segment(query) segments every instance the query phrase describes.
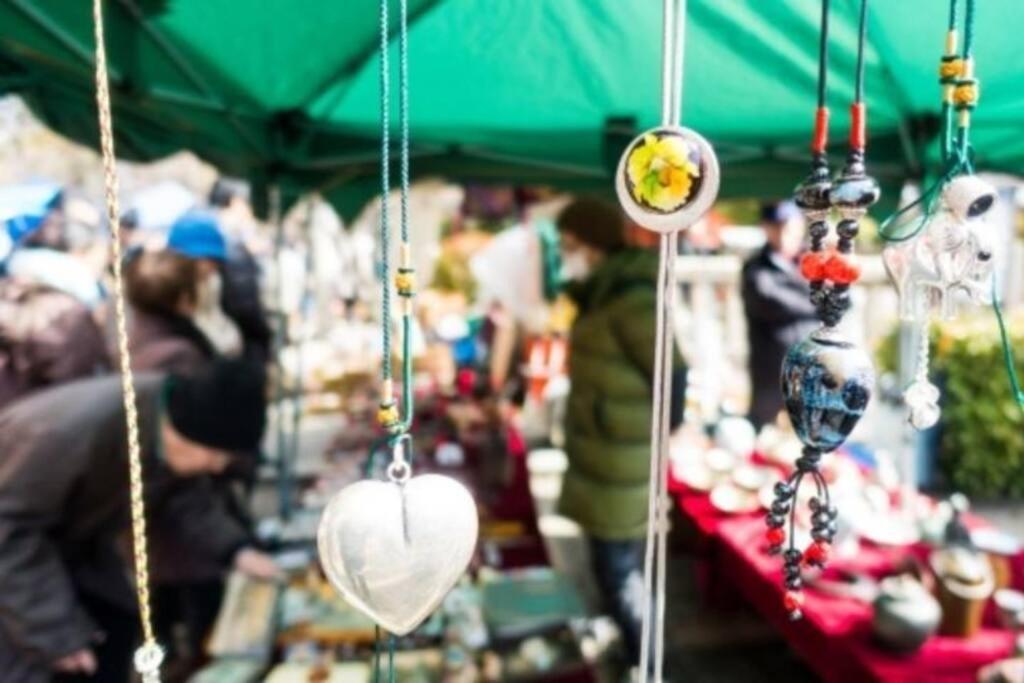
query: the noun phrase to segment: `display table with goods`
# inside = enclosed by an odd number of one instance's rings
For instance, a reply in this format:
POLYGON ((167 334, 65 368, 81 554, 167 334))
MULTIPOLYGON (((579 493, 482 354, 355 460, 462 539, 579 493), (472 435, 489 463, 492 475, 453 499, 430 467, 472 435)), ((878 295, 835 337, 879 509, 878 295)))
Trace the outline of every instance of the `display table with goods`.
MULTIPOLYGON (((530 681, 584 682, 597 681, 594 636, 578 590, 565 578, 549 568, 539 532, 526 469, 526 451, 512 412, 482 392, 466 373, 454 389, 442 392, 427 375, 416 378, 415 448, 417 472, 443 474, 457 480, 473 494, 479 515, 480 539, 468 571, 431 617, 410 633, 395 639, 394 668, 397 681, 530 681)), ((329 494, 387 464, 386 458, 372 458, 382 433, 376 423, 377 399, 371 388, 344 392, 344 412, 325 412, 316 401, 302 402, 316 416, 303 419, 293 481, 297 488, 286 517, 270 516, 259 521, 260 534, 289 574, 280 586, 232 576, 210 643, 211 662, 193 681, 373 681, 373 657, 381 636, 371 619, 345 602, 332 588, 317 565, 315 550, 317 525, 329 494)), ((274 500, 277 483, 269 478, 262 485, 274 500)))
MULTIPOLYGON (((989 527, 984 520, 962 513, 958 505, 918 496, 913 515, 905 515, 885 461, 853 445, 837 454, 824 472, 841 507, 833 557, 825 571, 804 565, 801 572, 805 595, 802 620, 793 621, 778 607, 786 592, 780 580, 782 570, 769 551, 763 519, 772 502, 770 492, 792 467, 785 454, 800 449, 775 435, 758 441, 764 451, 738 457, 722 446, 742 446, 747 437, 728 439, 720 430, 716 440, 676 458, 672 487, 684 524, 691 533, 699 559, 698 579, 706 599, 725 609, 738 597, 753 606, 824 681, 976 681, 980 668, 1014 655, 1016 611, 1006 606, 1022 597, 1012 589, 1024 588, 1024 553, 1016 540, 989 527)), ((797 520, 796 532, 800 537, 809 533, 810 520, 797 520)))

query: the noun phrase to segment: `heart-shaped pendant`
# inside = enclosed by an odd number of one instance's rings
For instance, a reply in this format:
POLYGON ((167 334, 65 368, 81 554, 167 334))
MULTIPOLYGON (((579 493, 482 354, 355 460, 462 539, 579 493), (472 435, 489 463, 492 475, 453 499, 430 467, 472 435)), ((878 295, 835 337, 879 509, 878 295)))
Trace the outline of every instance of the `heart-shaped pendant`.
POLYGON ((844 442, 859 420, 869 401, 874 385, 873 366, 863 350, 847 341, 831 328, 823 328, 789 349, 782 367, 782 390, 787 411, 796 434, 804 444, 825 452, 832 451, 844 442))
POLYGON ((426 474, 402 482, 366 480, 347 486, 331 499, 322 516, 318 531, 319 554, 326 576, 346 601, 392 633, 401 636, 411 632, 433 612, 466 570, 474 551, 478 534, 478 518, 475 504, 468 490, 454 479, 440 475, 426 474))

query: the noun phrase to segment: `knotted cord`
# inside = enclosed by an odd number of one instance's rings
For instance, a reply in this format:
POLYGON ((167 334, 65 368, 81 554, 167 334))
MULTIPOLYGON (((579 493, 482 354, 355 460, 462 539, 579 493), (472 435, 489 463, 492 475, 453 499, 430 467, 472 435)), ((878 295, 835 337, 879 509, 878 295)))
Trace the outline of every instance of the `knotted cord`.
MULTIPOLYGON (((402 484, 411 476, 412 442, 408 432, 412 425, 414 406, 411 339, 413 310, 416 282, 412 259, 409 224, 409 117, 407 0, 399 0, 399 126, 400 226, 399 263, 392 280, 391 249, 391 231, 388 208, 390 188, 390 69, 388 48, 390 34, 388 0, 380 0, 380 70, 381 186, 380 241, 381 255, 382 384, 378 420, 387 433, 385 443, 391 452, 391 460, 386 473, 392 482, 402 484), (400 301, 402 340, 401 376, 402 388, 401 408, 395 403, 392 359, 392 286, 400 301)), ((378 627, 375 648, 373 682, 381 681, 381 633, 378 627)), ((392 634, 388 639, 388 682, 393 683, 395 679, 394 656, 396 639, 392 634)), ((372 466, 375 454, 372 450, 368 465, 372 466)))
MULTIPOLYGON (((647 683, 651 678, 651 659, 653 655, 653 681, 663 681, 664 644, 664 623, 666 595, 668 513, 668 451, 671 425, 670 414, 670 397, 672 393, 673 319, 677 287, 675 264, 678 247, 678 230, 661 234, 657 288, 657 301, 651 437, 650 487, 645 545, 644 578, 645 607, 642 614, 640 665, 640 682, 647 683)), ((662 126, 677 127, 680 123, 683 81, 684 44, 686 0, 663 0, 662 126)))
POLYGON ((400 231, 399 264, 392 281, 391 248, 391 230, 389 221, 388 198, 390 191, 390 67, 388 53, 389 35, 388 0, 380 0, 380 53, 381 203, 380 224, 382 304, 382 378, 381 403, 377 418, 391 436, 389 442, 393 447, 410 428, 414 411, 412 384, 412 320, 416 281, 412 260, 409 224, 409 116, 407 0, 399 0, 399 84, 400 168, 400 231), (392 285, 399 297, 402 322, 402 400, 401 411, 395 401, 392 361, 392 285))
POLYGON ((145 683, 158 683, 160 666, 163 656, 162 650, 156 641, 152 621, 150 598, 145 504, 143 488, 143 469, 140 445, 137 404, 128 338, 122 266, 123 262, 120 228, 119 189, 113 131, 103 16, 102 0, 93 0, 93 16, 95 40, 95 79, 101 154, 104 173, 105 201, 111 236, 115 323, 120 365, 128 451, 130 511, 136 592, 144 645, 136 652, 135 664, 145 683))

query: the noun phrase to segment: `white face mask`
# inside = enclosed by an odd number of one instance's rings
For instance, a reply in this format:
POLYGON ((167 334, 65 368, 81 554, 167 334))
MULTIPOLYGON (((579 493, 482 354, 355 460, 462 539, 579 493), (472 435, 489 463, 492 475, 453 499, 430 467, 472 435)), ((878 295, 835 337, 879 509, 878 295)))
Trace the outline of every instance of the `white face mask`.
POLYGON ((580 249, 572 252, 562 254, 561 269, 560 273, 563 281, 581 281, 586 279, 591 272, 592 268, 585 255, 580 249))

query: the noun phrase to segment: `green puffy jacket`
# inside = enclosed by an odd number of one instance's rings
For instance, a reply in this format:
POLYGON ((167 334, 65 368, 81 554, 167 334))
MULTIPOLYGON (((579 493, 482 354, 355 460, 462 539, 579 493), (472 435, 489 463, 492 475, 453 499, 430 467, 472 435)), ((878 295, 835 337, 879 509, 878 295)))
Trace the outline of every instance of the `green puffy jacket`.
POLYGON ((652 388, 655 343, 657 254, 647 250, 629 249, 609 255, 585 282, 572 285, 569 291, 580 310, 571 332, 569 370, 571 385, 566 417, 566 450, 569 461, 560 503, 560 512, 578 522, 590 536, 608 540, 623 540, 643 537, 647 518, 652 388))

